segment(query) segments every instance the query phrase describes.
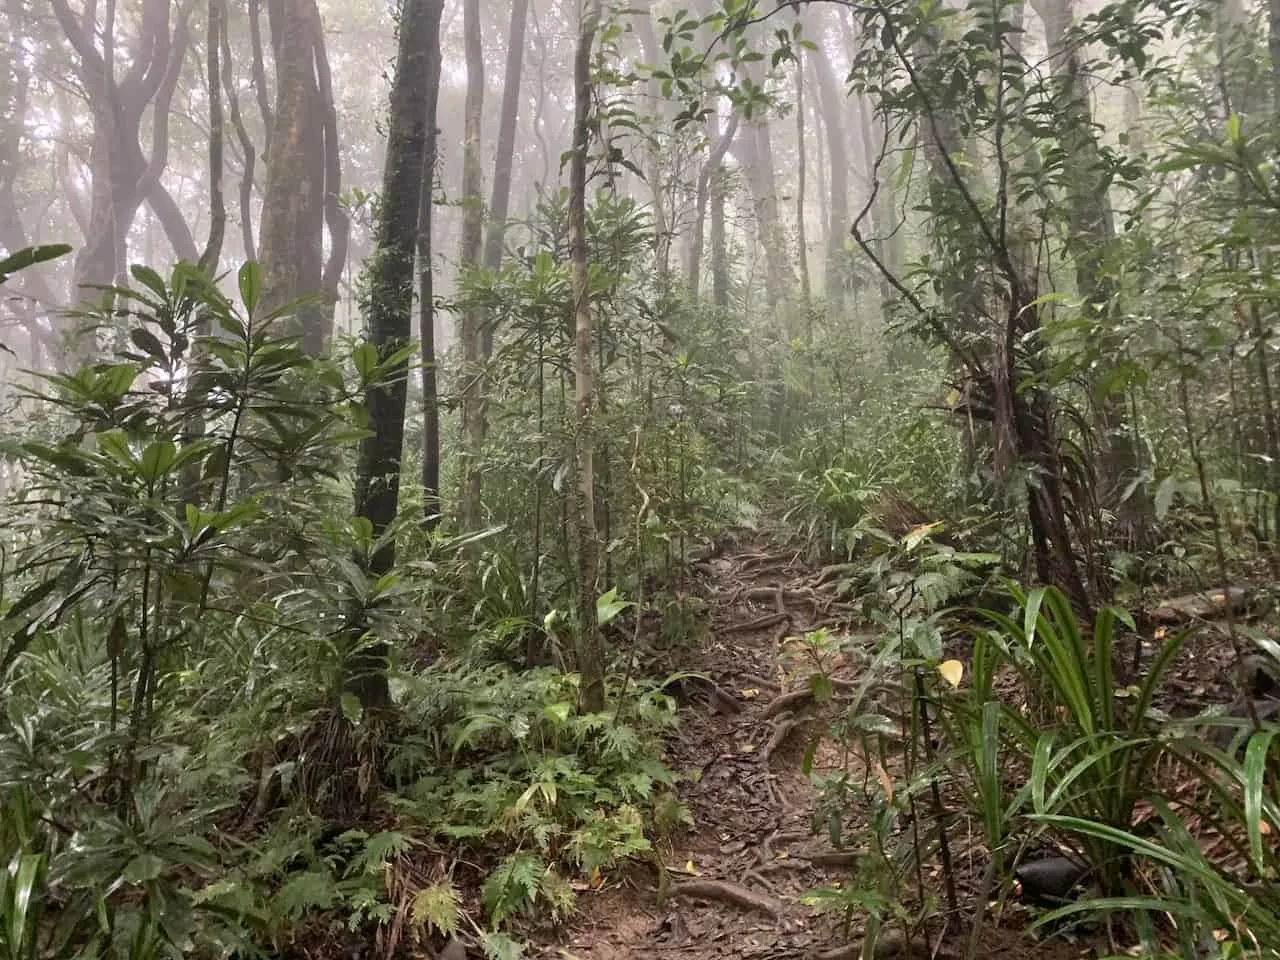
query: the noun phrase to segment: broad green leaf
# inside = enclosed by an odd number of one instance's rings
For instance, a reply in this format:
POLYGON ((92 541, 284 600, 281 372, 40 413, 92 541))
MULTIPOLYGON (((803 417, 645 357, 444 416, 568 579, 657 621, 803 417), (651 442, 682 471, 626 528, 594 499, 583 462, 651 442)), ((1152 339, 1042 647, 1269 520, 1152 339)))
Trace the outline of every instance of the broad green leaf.
POLYGON ((248 261, 241 267, 238 277, 238 283, 241 299, 246 309, 251 316, 256 312, 261 294, 263 278, 260 264, 254 261, 248 261))

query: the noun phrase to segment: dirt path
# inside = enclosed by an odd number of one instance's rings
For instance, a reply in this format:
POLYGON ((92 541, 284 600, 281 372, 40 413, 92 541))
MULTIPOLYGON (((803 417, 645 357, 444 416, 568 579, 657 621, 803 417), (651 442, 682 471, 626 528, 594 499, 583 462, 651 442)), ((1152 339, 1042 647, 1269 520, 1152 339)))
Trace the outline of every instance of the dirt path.
POLYGON ((810 837, 816 792, 799 768, 805 744, 820 722, 813 710, 787 709, 778 652, 783 639, 847 618, 813 570, 806 569, 795 555, 756 543, 709 562, 710 631, 705 643, 680 657, 682 668, 706 673, 715 685, 700 684, 683 713, 680 736, 668 750, 667 763, 683 777, 682 794, 697 824, 662 854, 671 874, 671 897, 659 907, 653 871, 636 871, 633 877, 600 891, 581 894, 579 918, 557 946, 545 948, 541 956, 601 960, 632 958, 816 958, 852 955, 830 921, 798 902, 803 891, 848 877, 850 855, 833 853, 828 841, 810 837))

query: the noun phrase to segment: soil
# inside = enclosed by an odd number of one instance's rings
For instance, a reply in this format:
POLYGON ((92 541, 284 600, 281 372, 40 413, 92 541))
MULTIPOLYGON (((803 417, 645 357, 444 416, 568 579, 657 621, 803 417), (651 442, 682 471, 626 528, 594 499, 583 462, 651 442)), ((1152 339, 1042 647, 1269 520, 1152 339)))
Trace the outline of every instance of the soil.
MULTIPOLYGON (((687 686, 680 736, 670 744, 667 761, 682 776, 682 796, 697 824, 658 852, 669 875, 669 896, 660 901, 656 870, 646 866, 579 895, 578 912, 569 927, 534 951, 533 956, 571 960, 629 960, 633 958, 780 960, 855 960, 863 955, 862 931, 801 902, 806 891, 850 882, 856 852, 833 847, 825 821, 817 834, 813 828, 821 796, 801 767, 809 742, 826 729, 836 711, 806 695, 807 679, 818 664, 806 662, 794 639, 821 625, 844 631, 855 622, 854 610, 840 603, 820 573, 805 566, 795 554, 757 543, 741 546, 702 565, 709 608, 709 636, 680 652, 678 667, 707 675, 709 682, 687 686)), ((964 916, 953 920, 948 934, 942 906, 909 943, 899 924, 884 927, 870 955, 877 957, 964 957, 970 918, 986 860, 972 842, 954 851, 964 916)), ((988 960, 1036 957, 1048 960, 1073 960, 1091 952, 1083 943, 1032 940, 1023 932, 1032 917, 1017 905, 1000 917, 987 916, 978 955, 988 960)), ((849 759, 822 744, 812 757, 813 773, 849 767, 849 759)), ((858 668, 841 655, 821 664, 825 673, 852 681, 858 668)), ((937 865, 925 864, 926 885, 938 887, 937 865)), ((859 813, 846 822, 846 837, 856 838, 859 813)), ((930 902, 945 903, 940 890, 929 890, 930 902)), ((953 835, 969 837, 968 825, 961 822, 953 835)))

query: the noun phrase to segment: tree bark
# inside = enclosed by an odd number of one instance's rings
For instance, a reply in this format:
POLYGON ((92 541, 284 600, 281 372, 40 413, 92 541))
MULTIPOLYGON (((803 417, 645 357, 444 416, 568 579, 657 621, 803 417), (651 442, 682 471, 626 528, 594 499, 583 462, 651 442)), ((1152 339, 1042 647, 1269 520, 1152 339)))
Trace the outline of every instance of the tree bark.
MULTIPOLYGON (((442 0, 404 0, 396 69, 391 92, 388 139, 375 250, 367 269, 369 274, 368 322, 371 340, 383 360, 412 342, 412 306, 414 287, 414 260, 426 142, 432 23, 437 24, 442 0)), ((393 523, 397 515, 407 393, 407 362, 397 363, 388 382, 370 388, 366 397, 371 433, 361 444, 357 469, 355 514, 370 521, 376 538, 393 523)), ((367 708, 383 708, 391 704, 385 665, 389 649, 385 641, 367 647, 349 661, 344 686, 367 708)), ((389 542, 369 557, 369 572, 376 577, 391 571, 395 562, 395 542, 389 542)))

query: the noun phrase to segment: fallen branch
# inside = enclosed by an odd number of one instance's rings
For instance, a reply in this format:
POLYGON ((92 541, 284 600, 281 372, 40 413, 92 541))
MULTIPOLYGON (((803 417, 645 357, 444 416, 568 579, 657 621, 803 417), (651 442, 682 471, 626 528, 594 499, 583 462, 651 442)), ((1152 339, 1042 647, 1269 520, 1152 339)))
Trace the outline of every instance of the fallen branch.
POLYGON ((694 880, 674 883, 669 895, 722 901, 746 909, 764 913, 778 920, 784 912, 783 905, 776 900, 735 883, 719 880, 694 880))

